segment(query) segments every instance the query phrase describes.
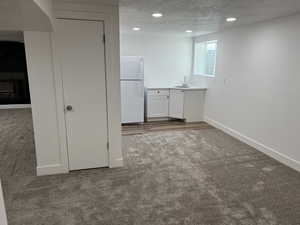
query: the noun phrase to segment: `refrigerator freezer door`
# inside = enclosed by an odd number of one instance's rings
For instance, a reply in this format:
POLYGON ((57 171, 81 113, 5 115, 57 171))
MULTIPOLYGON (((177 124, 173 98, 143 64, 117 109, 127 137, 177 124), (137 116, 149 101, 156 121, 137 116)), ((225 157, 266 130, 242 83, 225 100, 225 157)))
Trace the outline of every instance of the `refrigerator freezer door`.
POLYGON ((121 95, 122 123, 140 123, 144 122, 144 85, 143 81, 121 81, 121 95))
POLYGON ((144 78, 144 62, 142 57, 134 56, 125 56, 121 57, 121 80, 143 80, 144 78))

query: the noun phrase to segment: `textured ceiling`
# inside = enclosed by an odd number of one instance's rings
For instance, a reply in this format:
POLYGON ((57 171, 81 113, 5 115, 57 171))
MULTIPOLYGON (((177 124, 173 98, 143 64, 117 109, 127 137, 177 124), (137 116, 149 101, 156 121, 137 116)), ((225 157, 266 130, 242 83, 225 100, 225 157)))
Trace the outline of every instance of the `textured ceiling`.
POLYGON ((121 31, 125 33, 133 32, 131 28, 137 26, 141 27, 141 32, 146 32, 162 34, 183 35, 197 35, 215 32, 231 26, 244 25, 293 14, 300 11, 300 0, 120 0, 120 9, 121 31), (151 17, 152 12, 160 12, 164 14, 164 17, 157 19, 151 17), (231 24, 224 21, 229 16, 237 17, 238 21, 231 24), (184 31, 189 29, 194 30, 193 34, 186 34, 184 31))

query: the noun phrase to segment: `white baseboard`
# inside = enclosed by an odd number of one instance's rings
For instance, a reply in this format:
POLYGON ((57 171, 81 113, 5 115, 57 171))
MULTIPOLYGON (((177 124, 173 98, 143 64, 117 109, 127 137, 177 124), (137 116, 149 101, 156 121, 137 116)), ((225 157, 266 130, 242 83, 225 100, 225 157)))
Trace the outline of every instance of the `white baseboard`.
POLYGON ((110 160, 109 168, 114 168, 123 167, 124 166, 123 159, 124 158, 120 158, 116 159, 110 160))
POLYGON ((5 204, 3 195, 3 191, 2 187, 1 182, 0 180, 0 224, 2 225, 6 225, 8 224, 7 219, 5 204))
POLYGON ((243 142, 260 151, 267 155, 284 164, 289 167, 294 169, 300 172, 300 162, 289 157, 281 153, 280 153, 274 149, 264 145, 255 140, 244 135, 235 130, 230 128, 226 126, 221 123, 207 117, 205 117, 205 122, 219 129, 233 137, 234 137, 243 142))
POLYGON ((40 176, 48 175, 61 174, 70 172, 68 170, 68 169, 63 166, 59 164, 55 164, 55 165, 38 166, 37 169, 37 175, 40 176))
POLYGON ((0 109, 22 109, 31 108, 31 105, 29 104, 16 104, 14 105, 0 105, 0 109))
MULTIPOLYGON (((59 164, 55 164, 53 165, 39 166, 35 169, 37 169, 37 176, 51 175, 60 174, 69 173, 69 170, 63 166, 59 164)), ((111 160, 110 163, 109 168, 115 168, 122 167, 124 166, 123 162, 123 158, 119 158, 117 159, 111 160)))

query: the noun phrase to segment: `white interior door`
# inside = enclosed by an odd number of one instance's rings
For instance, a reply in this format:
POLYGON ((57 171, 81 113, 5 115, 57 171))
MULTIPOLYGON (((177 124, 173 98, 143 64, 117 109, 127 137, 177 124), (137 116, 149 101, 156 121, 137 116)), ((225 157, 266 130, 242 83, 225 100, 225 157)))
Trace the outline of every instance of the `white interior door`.
POLYGON ((65 112, 67 132, 68 144, 69 164, 70 170, 104 167, 108 166, 107 138, 107 108, 105 68, 105 47, 102 39, 104 31, 104 26, 102 22, 98 21, 87 21, 58 19, 57 23, 57 35, 61 60, 65 106, 66 106, 65 112))

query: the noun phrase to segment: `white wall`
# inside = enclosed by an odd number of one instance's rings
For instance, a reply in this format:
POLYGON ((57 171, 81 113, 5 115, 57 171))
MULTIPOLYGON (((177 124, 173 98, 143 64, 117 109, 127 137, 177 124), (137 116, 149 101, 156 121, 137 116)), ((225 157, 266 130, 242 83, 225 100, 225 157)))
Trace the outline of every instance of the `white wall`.
POLYGON ((56 86, 53 63, 53 55, 51 33, 34 31, 25 31, 24 36, 26 52, 29 83, 30 89, 35 141, 37 164, 37 171, 38 175, 50 174, 68 172, 68 165, 66 159, 66 153, 63 152, 61 146, 57 111, 56 86))
MULTIPOLYGON (((43 175, 68 172, 67 142, 64 112, 63 90, 59 56, 57 53, 55 38, 55 33, 32 31, 25 31, 24 36, 27 60, 28 73, 32 107, 34 131, 37 160, 37 171, 38 175, 43 175)), ((54 5, 57 15, 66 18, 96 19, 105 20, 105 30, 107 37, 106 50, 107 93, 108 103, 108 121, 110 149, 109 150, 109 166, 114 167, 123 166, 123 161, 121 143, 120 86, 119 60, 120 56, 119 52, 118 11, 118 6, 101 5, 97 3, 93 4, 76 4, 60 1, 58 4, 54 5), (85 12, 82 12, 83 8, 85 12)))
POLYGON ((295 168, 300 170, 300 153, 299 149, 300 143, 300 122, 299 118, 300 112, 300 68, 299 64, 300 60, 300 14, 288 17, 230 30, 217 34, 199 37, 195 40, 218 39, 217 73, 215 79, 208 78, 192 77, 194 83, 209 85, 209 89, 207 93, 205 114, 208 121, 252 145, 295 168))
POLYGON ((168 36, 164 35, 143 34, 121 34, 121 56, 143 56, 145 61, 145 86, 150 87, 169 87, 180 84, 184 79, 184 76, 188 76, 190 74, 191 66, 192 46, 192 42, 190 38, 168 36))
POLYGON ((48 31, 52 30, 51 17, 50 19, 48 14, 46 12, 48 8, 50 11, 51 0, 9 0, 0 5, 0 30, 31 30, 48 31))
POLYGON ((0 31, 0 41, 13 41, 24 42, 23 32, 21 31, 0 31))
POLYGON ((53 11, 53 4, 52 0, 33 0, 41 9, 48 17, 52 24, 53 26, 55 22, 55 19, 53 11))

